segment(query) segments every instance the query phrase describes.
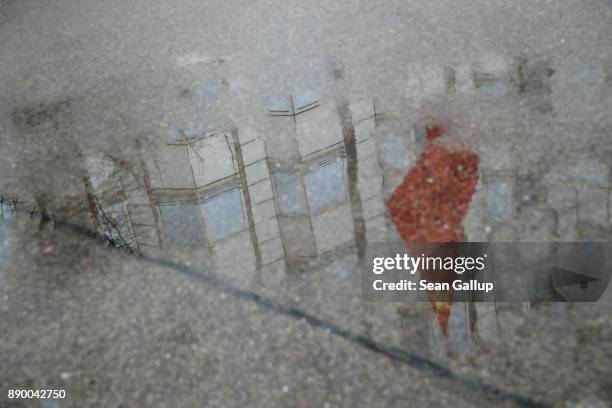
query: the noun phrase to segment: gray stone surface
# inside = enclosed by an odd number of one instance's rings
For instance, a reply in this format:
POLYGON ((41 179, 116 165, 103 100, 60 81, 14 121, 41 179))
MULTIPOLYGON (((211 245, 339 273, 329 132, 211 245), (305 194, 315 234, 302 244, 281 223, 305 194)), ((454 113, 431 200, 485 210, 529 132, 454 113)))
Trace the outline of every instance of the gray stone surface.
MULTIPOLYGON (((473 344, 463 351, 468 359, 450 360, 422 340, 424 333, 412 331, 421 322, 428 324, 428 313, 413 315, 403 327, 394 306, 360 304, 358 293, 342 283, 347 264, 292 280, 275 292, 276 302, 294 305, 331 323, 391 346, 403 347, 452 371, 459 377, 447 379, 418 362, 395 361, 335 332, 300 318, 291 317, 201 278, 215 272, 193 265, 187 270, 124 254, 65 231, 54 231, 40 238, 36 226, 27 221, 10 234, 14 243, 8 255, 9 265, 0 273, 2 388, 64 388, 68 397, 59 407, 108 406, 391 406, 411 404, 422 406, 488 406, 500 403, 512 406, 505 392, 514 393, 555 406, 594 399, 609 401, 612 321, 607 311, 611 303, 610 290, 598 304, 549 304, 524 312, 519 309, 512 312, 513 323, 484 324, 495 310, 483 311, 477 321, 482 344, 473 344), (465 385, 465 378, 500 387, 504 392, 496 395, 479 386, 465 385), (302 286, 310 301, 299 297, 302 286), (318 284, 306 282, 317 275, 318 284), (337 308, 355 302, 351 309, 337 308)), ((465 338, 455 345, 460 350, 467 345, 465 338)), ((271 284, 279 284, 280 275, 271 284)))
MULTIPOLYGON (((430 304, 367 303, 361 297, 360 270, 366 245, 400 240, 385 203, 432 142, 446 149, 467 149, 479 156, 479 181, 462 228, 467 241, 609 241, 611 233, 612 96, 612 2, 599 0, 515 1, 462 0, 301 2, 296 0, 245 1, 83 0, 30 1, 2 0, 0 8, 0 406, 4 406, 8 389, 63 388, 66 401, 22 401, 25 407, 374 407, 609 406, 612 402, 612 291, 593 303, 452 303, 446 335, 430 304), (433 124, 445 128, 444 137, 428 143, 425 129, 433 124)), ((520 269, 512 286, 530 279, 520 269)))

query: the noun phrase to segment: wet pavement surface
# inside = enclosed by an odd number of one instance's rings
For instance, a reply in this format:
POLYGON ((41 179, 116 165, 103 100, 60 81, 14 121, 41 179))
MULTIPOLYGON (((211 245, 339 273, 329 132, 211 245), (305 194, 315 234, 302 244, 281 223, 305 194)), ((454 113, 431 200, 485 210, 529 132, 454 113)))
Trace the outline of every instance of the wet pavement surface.
MULTIPOLYGON (((553 3, 461 1, 371 3, 357 0, 307 5, 296 2, 189 2, 179 5, 156 1, 90 3, 64 0, 53 3, 0 1, 0 244, 0 407, 334 407, 445 406, 608 407, 612 401, 612 288, 594 302, 374 302, 363 299, 361 283, 366 247, 397 242, 608 242, 612 231, 612 120, 612 4, 604 1, 561 1, 553 3), (8 401, 8 389, 65 389, 66 399, 8 401)), ((525 271, 517 270, 516 281, 526 285, 525 271)), ((560 291, 553 300, 568 299, 560 291)))

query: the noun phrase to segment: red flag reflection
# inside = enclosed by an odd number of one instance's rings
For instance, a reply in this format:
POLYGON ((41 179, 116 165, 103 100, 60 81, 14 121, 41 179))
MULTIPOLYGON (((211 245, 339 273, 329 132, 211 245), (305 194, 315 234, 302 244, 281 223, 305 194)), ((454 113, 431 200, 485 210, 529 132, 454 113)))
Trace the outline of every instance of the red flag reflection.
MULTIPOLYGON (((403 181, 394 192, 387 204, 388 210, 400 236, 410 249, 416 250, 410 243, 462 242, 463 238, 462 222, 466 215, 478 180, 479 159, 476 154, 464 148, 449 148, 433 141, 443 135, 444 131, 440 126, 427 127, 427 144, 424 152, 415 165, 406 175, 403 181)), ((452 290, 448 291, 432 291, 428 292, 432 307, 444 336, 448 336, 448 322, 452 305, 452 290)), ((455 277, 454 271, 421 271, 421 277, 429 282, 452 282, 455 277)))

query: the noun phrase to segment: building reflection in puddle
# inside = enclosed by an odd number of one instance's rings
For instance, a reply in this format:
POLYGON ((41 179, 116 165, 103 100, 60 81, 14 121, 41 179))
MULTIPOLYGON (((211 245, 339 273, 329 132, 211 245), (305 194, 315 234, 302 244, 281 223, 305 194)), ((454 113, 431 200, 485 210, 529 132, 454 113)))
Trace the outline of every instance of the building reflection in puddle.
MULTIPOLYGON (((158 143, 142 146, 127 167, 110 162, 89 171, 92 181, 86 189, 92 198, 93 226, 116 246, 126 247, 138 253, 156 256, 185 255, 189 262, 209 266, 213 272, 244 285, 270 282, 266 272, 275 269, 289 276, 318 272, 321 276, 320 285, 333 285, 349 278, 354 261, 335 263, 347 256, 358 256, 364 243, 397 241, 400 236, 386 209, 386 203, 421 154, 427 141, 426 124, 394 124, 394 117, 386 118, 371 98, 357 98, 343 105, 312 90, 295 90, 287 95, 271 98, 261 119, 265 126, 235 125, 226 129, 211 129, 199 120, 187 131, 172 123, 166 123, 156 136, 158 143), (111 175, 97 182, 99 172, 111 175)), ((397 308, 397 319, 403 323, 406 345, 428 348, 435 355, 475 357, 485 349, 489 337, 498 335, 504 326, 528 309, 530 304, 448 303, 442 319, 436 305, 402 305, 397 308)), ((524 178, 517 166, 512 145, 494 145, 494 155, 479 146, 481 161, 480 176, 464 227, 467 240, 484 241, 498 237, 515 215, 524 178)), ((551 106, 550 67, 544 63, 544 69, 538 65, 475 70, 467 77, 446 68, 442 77, 420 85, 444 95, 468 89, 483 98, 501 98, 512 93, 540 98, 539 107, 551 106)), ((566 204, 580 195, 592 198, 604 209, 602 190, 610 188, 609 181, 592 175, 599 173, 600 162, 577 165, 567 192, 568 201, 552 193, 542 201, 556 214, 554 225, 542 224, 544 239, 575 236, 580 216, 576 206, 566 204), (576 186, 581 179, 587 181, 579 190, 576 186)), ((226 80, 192 84, 188 91, 196 110, 214 106, 227 90, 226 80)), ((586 224, 607 222, 595 212, 583 213, 586 224)), ((582 80, 589 82, 595 74, 586 72, 582 80)))

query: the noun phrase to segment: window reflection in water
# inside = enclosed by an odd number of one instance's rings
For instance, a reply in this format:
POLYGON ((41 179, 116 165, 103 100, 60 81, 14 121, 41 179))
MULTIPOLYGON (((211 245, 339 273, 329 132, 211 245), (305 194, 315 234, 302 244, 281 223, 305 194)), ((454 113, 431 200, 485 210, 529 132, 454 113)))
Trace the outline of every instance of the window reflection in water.
POLYGON ((160 206, 164 230, 165 241, 176 244, 201 244, 205 242, 203 234, 202 217, 197 212, 201 209, 206 232, 211 243, 221 240, 232 234, 242 231, 246 228, 246 223, 240 189, 232 189, 207 199, 200 205, 200 209, 195 205, 191 204, 183 205, 164 205, 160 206))
POLYGON ((278 207, 282 215, 298 214, 302 215, 306 213, 306 203, 301 180, 299 176, 294 174, 281 172, 277 172, 273 174, 277 195, 278 207))
POLYGON ((506 80, 502 77, 498 75, 482 72, 473 72, 473 82, 475 87, 482 92, 490 95, 499 97, 503 96, 507 93, 508 89, 508 84, 506 80))
POLYGON ((178 244, 197 244, 203 242, 202 231, 196 205, 165 205, 160 207, 164 228, 164 235, 167 242, 178 244))
POLYGON ((311 170, 305 176, 305 181, 309 205, 311 211, 316 212, 330 205, 340 202, 345 199, 344 176, 344 162, 340 157, 333 161, 311 170))
POLYGON ((385 137, 380 146, 380 156, 382 164, 385 169, 390 169, 404 171, 412 164, 411 155, 405 142, 402 138, 396 137, 385 137))
POLYGON ((234 189, 223 193, 205 201, 203 205, 208 235, 213 242, 220 240, 232 234, 243 230, 246 226, 240 190, 234 189))

